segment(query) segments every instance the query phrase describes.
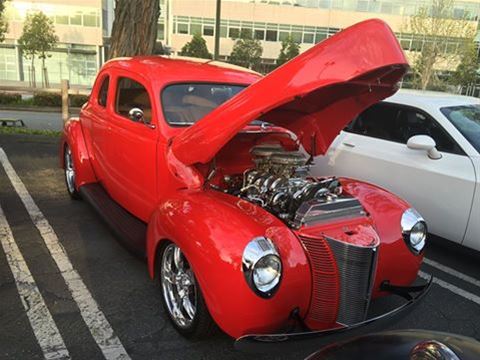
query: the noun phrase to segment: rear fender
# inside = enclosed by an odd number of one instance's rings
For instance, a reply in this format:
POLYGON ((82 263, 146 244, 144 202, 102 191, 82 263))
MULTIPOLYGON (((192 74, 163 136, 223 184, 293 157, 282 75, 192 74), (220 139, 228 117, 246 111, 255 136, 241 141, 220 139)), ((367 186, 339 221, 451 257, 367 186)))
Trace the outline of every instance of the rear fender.
POLYGON ((78 118, 70 118, 65 124, 60 147, 60 166, 64 169, 64 153, 66 144, 70 147, 76 172, 76 185, 77 189, 81 186, 93 182, 97 182, 97 180, 90 161, 90 157, 88 153, 81 125, 81 123, 78 118))
POLYGON ((211 315, 222 330, 234 337, 253 332, 266 332, 280 329, 287 324, 290 314, 295 308, 299 308, 302 317, 305 313, 309 304, 311 288, 311 279, 309 267, 304 251, 295 235, 279 220, 261 208, 241 199, 215 191, 190 191, 184 190, 178 192, 170 199, 161 203, 149 222, 147 237, 147 252, 150 277, 155 278, 155 263, 157 251, 165 240, 173 241, 182 249, 194 272, 211 315), (248 242, 259 236, 268 236, 275 244, 282 260, 283 270, 281 283, 277 292, 269 299, 264 299, 255 294, 246 283, 242 269, 242 259, 243 251, 248 242))

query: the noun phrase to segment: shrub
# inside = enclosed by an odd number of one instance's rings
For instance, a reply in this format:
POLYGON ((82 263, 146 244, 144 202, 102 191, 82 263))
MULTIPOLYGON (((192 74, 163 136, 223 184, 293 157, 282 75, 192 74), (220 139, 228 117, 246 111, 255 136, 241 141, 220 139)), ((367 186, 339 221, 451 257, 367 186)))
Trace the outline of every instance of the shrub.
POLYGON ((3 105, 19 104, 22 100, 21 97, 21 95, 17 93, 12 93, 0 92, 0 104, 3 105))
POLYGON ((60 107, 62 104, 62 99, 60 94, 43 92, 36 92, 33 96, 33 105, 38 106, 45 106, 60 107))
POLYGON ((69 97, 70 101, 70 106, 75 107, 81 107, 82 105, 88 101, 89 97, 85 95, 72 95, 69 97))

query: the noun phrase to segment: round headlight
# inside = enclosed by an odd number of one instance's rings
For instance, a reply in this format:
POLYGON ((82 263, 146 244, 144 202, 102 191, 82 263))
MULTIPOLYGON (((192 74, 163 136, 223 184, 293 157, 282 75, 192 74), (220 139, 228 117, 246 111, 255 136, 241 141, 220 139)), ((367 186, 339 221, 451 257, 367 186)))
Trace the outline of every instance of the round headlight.
POLYGON ((244 251, 242 261, 242 267, 247 283, 254 292, 261 297, 268 298, 272 296, 278 288, 281 279, 282 269, 281 261, 278 253, 273 243, 270 239, 263 237, 258 237, 249 242, 244 251))
POLYGON ((410 208, 403 213, 401 221, 402 233, 404 239, 408 246, 414 254, 419 254, 423 249, 425 247, 427 234, 427 227, 425 221, 418 212, 414 208, 410 208))

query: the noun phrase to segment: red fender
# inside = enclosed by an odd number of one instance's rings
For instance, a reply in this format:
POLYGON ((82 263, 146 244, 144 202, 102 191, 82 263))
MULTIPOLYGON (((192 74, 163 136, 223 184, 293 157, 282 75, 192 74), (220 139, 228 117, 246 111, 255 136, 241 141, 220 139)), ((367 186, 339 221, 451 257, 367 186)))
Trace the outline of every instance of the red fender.
POLYGON ((92 166, 90 160, 79 118, 71 118, 65 123, 60 149, 60 166, 64 169, 64 152, 65 146, 67 143, 72 152, 73 160, 76 172, 75 180, 77 189, 82 185, 98 181, 96 177, 92 166))
POLYGON ((348 193, 356 197, 362 204, 365 209, 371 216, 374 221, 376 230, 381 240, 377 262, 377 268, 375 281, 372 296, 377 297, 384 294, 379 291, 380 286, 383 281, 388 280, 393 284, 407 286, 413 283, 417 277, 419 269, 423 260, 423 253, 419 255, 413 254, 407 246, 402 236, 401 224, 401 218, 404 211, 410 208, 409 204, 388 191, 371 184, 350 179, 342 178, 341 182, 343 189, 348 193))
POLYGON ((149 222, 147 237, 147 251, 149 271, 153 279, 155 275, 155 259, 162 240, 169 240, 181 247, 194 272, 211 315, 222 330, 234 338, 249 333, 267 333, 278 330, 287 325, 289 314, 298 307, 302 316, 307 312, 311 293, 311 279, 309 266, 305 253, 296 236, 282 222, 266 211, 248 202, 216 191, 185 191, 178 191, 174 197, 161 203, 149 222), (242 259, 243 251, 248 242, 259 236, 266 236, 274 242, 281 257, 283 269, 281 283, 277 292, 269 299, 262 299, 252 291, 246 283, 242 269, 242 259))

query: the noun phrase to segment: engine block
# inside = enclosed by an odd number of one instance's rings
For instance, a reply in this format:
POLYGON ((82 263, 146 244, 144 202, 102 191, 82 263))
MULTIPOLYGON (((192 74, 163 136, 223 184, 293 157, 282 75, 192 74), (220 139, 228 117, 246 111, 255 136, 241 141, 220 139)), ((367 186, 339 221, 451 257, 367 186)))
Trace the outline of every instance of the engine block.
POLYGON ((328 214, 329 218, 336 213, 340 216, 347 214, 359 213, 363 209, 357 200, 347 195, 342 194, 342 188, 340 182, 335 177, 321 178, 314 178, 309 176, 309 167, 306 156, 301 151, 288 151, 279 145, 259 145, 250 150, 255 167, 244 172, 241 187, 229 191, 270 211, 289 225, 296 228, 313 221, 319 221, 328 214))

